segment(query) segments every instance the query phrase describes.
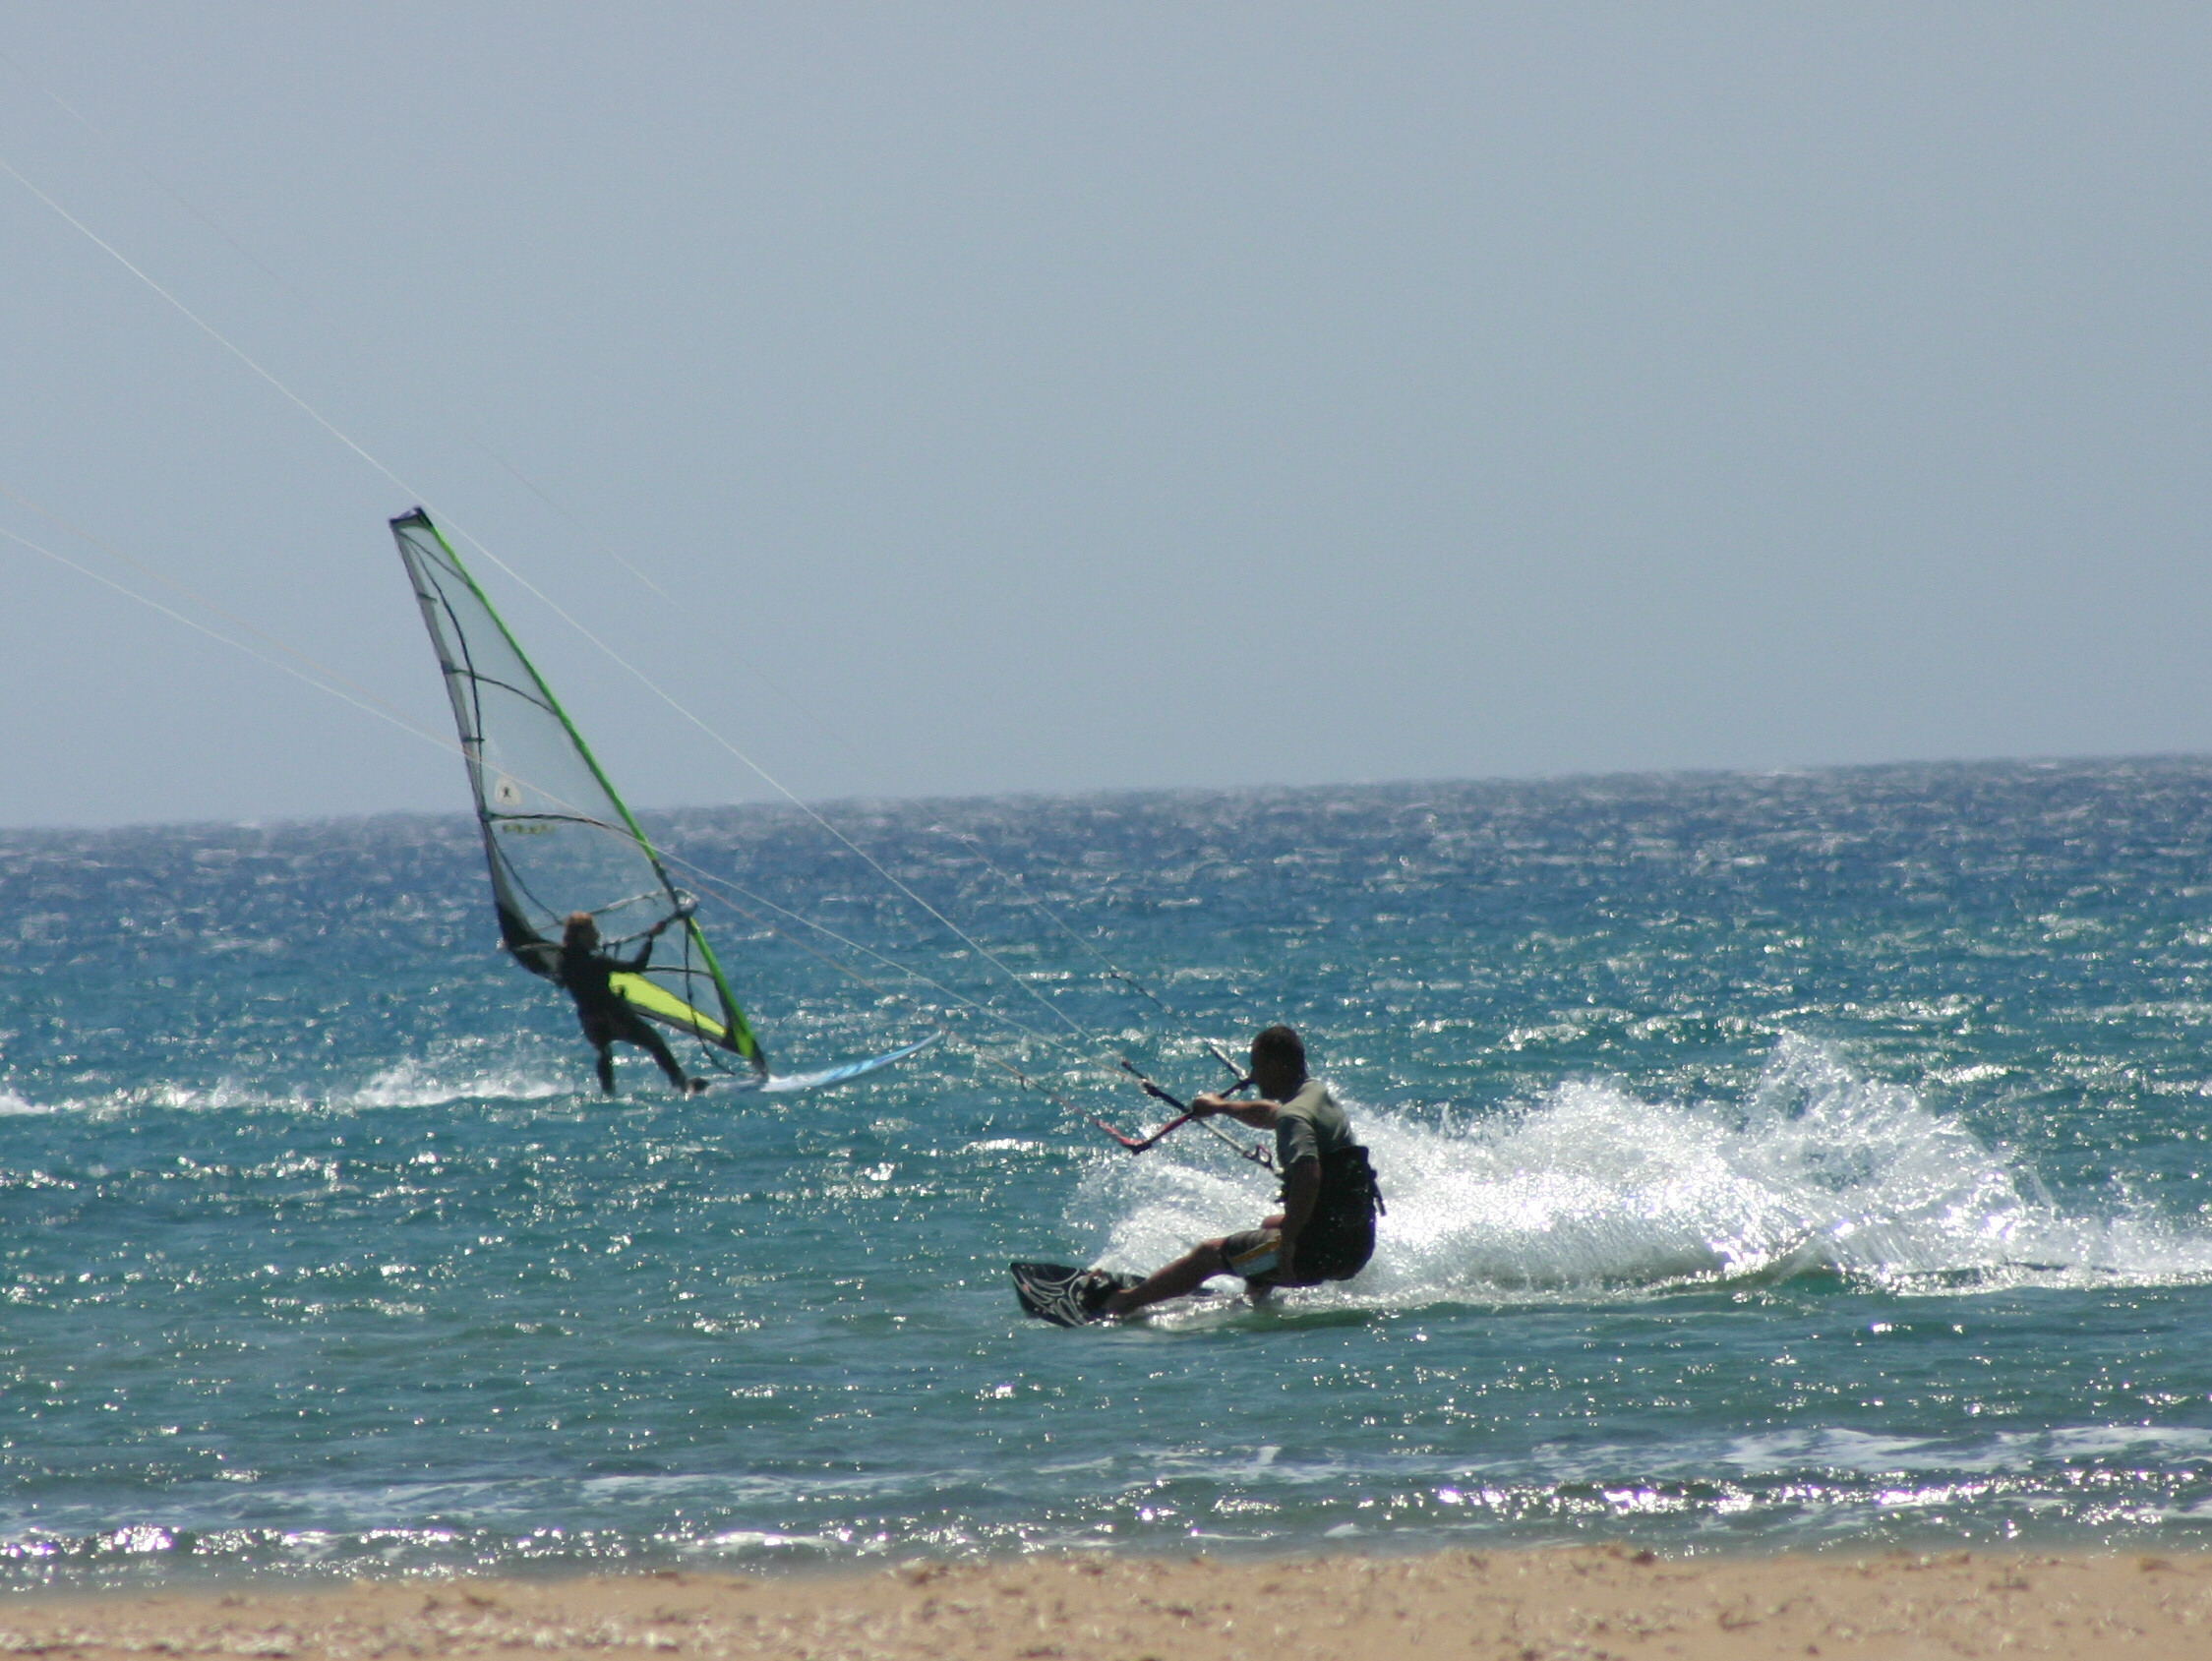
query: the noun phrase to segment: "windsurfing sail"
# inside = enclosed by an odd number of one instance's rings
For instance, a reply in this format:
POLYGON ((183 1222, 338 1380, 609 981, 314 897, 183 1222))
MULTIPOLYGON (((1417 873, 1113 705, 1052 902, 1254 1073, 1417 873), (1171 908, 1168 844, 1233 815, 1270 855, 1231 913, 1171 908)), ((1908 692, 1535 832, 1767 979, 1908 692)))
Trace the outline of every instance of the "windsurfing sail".
POLYGON ((517 961, 540 976, 557 979, 564 920, 573 912, 589 913, 598 924, 603 951, 636 966, 612 978, 613 989, 640 1014, 697 1039, 726 1072, 743 1063, 754 1088, 769 1085, 767 1060, 688 903, 568 716, 442 533, 420 507, 390 521, 449 692, 479 820, 503 942, 517 961))

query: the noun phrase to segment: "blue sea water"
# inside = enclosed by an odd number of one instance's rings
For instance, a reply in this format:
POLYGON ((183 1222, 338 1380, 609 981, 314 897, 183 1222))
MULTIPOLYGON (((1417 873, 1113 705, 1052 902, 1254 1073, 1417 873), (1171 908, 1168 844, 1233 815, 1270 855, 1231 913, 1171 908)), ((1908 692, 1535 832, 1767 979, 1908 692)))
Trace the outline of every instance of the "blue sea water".
POLYGON ((1003 1269, 1016 1256, 1147 1268, 1268 1208, 1264 1174, 1190 1133, 1133 1160, 1060 1105, 950 1041, 866 1082, 814 1096, 671 1097, 641 1057, 603 1102, 563 997, 499 957, 472 824, 462 817, 0 834, 0 1584, 673 1564, 742 1567, 1082 1548, 1235 1552, 1633 1539, 1673 1551, 2019 1542, 2212 1547, 2211 761, 2176 760, 852 805, 837 822, 1021 977, 1015 983, 790 811, 674 812, 657 824, 703 893, 785 907, 927 976, 933 987, 848 953, 865 985, 712 899, 703 911, 781 1068, 800 1071, 946 1025, 982 1038, 1062 1097, 1132 1126, 1159 1117, 1138 1095, 964 1001, 1195 1090, 1222 1077, 1198 1043, 1292 1020, 1375 1153, 1391 1208, 1366 1275, 1261 1310, 1220 1295, 1124 1328, 1066 1333, 1020 1319, 1003 1269), (1094 952, 1175 1007, 1170 1021, 1094 952))

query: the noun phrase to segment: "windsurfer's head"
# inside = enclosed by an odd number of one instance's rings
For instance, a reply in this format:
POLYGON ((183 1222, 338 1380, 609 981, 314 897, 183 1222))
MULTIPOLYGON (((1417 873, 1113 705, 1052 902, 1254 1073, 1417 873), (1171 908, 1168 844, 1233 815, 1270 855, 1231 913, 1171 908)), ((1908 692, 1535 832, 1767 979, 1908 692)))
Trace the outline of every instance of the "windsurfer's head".
POLYGON ((1264 1097, 1280 1100, 1293 1092, 1306 1078, 1305 1050, 1299 1035, 1289 1026, 1278 1024, 1263 1030, 1253 1039, 1250 1052, 1253 1078, 1264 1097))
POLYGON ((564 929, 564 946, 571 949, 588 950, 595 948, 599 940, 599 933, 593 917, 587 912, 578 911, 568 915, 564 929))

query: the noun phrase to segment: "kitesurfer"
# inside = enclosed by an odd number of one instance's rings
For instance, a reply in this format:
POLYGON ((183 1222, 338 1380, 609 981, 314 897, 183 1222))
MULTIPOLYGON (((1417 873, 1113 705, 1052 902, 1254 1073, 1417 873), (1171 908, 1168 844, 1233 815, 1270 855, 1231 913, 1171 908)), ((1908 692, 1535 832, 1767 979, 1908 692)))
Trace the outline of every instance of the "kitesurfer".
POLYGON ((573 997, 583 1034, 596 1049, 596 1074, 605 1094, 615 1094, 613 1043, 624 1040, 647 1051, 679 1092, 688 1094, 706 1089, 706 1080, 688 1077, 664 1038, 611 986, 612 975, 641 971, 650 955, 653 938, 665 927, 689 914, 688 904, 644 931, 634 956, 623 960, 603 950, 596 921, 588 912, 574 911, 566 919, 556 977, 573 997))
POLYGON ((1190 1111, 1200 1118, 1226 1113, 1252 1128, 1275 1131, 1284 1209, 1255 1228, 1205 1242, 1135 1286, 1117 1291, 1101 1275, 1086 1296, 1097 1317, 1123 1316, 1159 1301, 1189 1293, 1214 1275, 1239 1275, 1256 1303, 1280 1286, 1303 1286, 1349 1278, 1365 1266, 1373 1252, 1381 1196, 1365 1148, 1353 1141, 1346 1117, 1322 1081, 1308 1078, 1303 1041, 1292 1028, 1276 1024, 1258 1034, 1251 1044, 1251 1082, 1260 1094, 1254 1100, 1202 1093, 1193 1099, 1190 1111))

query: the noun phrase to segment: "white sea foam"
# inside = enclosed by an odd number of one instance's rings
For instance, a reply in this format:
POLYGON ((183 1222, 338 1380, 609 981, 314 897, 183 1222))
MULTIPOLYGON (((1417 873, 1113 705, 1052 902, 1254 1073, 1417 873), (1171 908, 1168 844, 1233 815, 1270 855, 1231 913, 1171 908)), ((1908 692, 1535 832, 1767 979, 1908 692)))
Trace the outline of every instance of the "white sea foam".
POLYGON ((579 1080, 554 1060, 516 1044, 471 1039, 440 1041, 427 1056, 407 1058, 378 1071, 361 1084, 304 1085, 274 1088, 225 1077, 208 1085, 169 1081, 124 1089, 94 1097, 35 1102, 0 1087, 0 1117, 81 1112, 99 1119, 146 1108, 209 1113, 262 1111, 433 1107, 456 1100, 532 1101, 576 1094, 579 1080))
POLYGON ((406 1059, 378 1073, 356 1089, 333 1092, 329 1099, 333 1105, 378 1108, 434 1106, 460 1099, 534 1100, 575 1093, 575 1081, 557 1077, 545 1064, 517 1061, 473 1065, 444 1056, 427 1060, 406 1059))
MULTIPOLYGON (((1607 1081, 1568 1081, 1537 1101, 1454 1128, 1346 1103, 1381 1174, 1389 1208, 1374 1260, 1354 1283, 1297 1294, 1300 1302, 1407 1307, 1436 1301, 1600 1295, 1835 1273, 1904 1292, 1984 1289, 2022 1284, 2110 1286, 2212 1280, 2212 1235, 2150 1213, 2073 1214, 2047 1198, 2025 1161, 1925 1106, 1910 1089, 1868 1081, 1818 1043, 1785 1039, 1745 1102, 1733 1105, 1649 1102, 1607 1081)), ((1253 1225, 1263 1197, 1249 1176, 1196 1147, 1176 1148, 1170 1160, 1106 1163, 1082 1188, 1070 1219, 1110 1218, 1102 1260, 1120 1268, 1154 1268, 1198 1239, 1253 1225)))

